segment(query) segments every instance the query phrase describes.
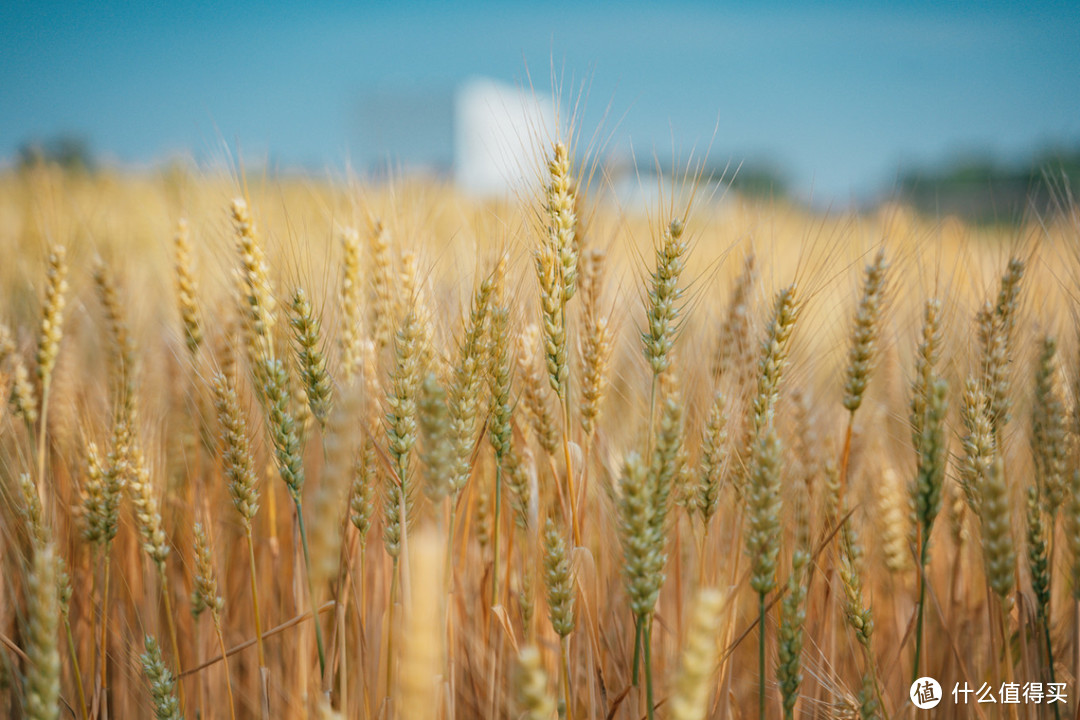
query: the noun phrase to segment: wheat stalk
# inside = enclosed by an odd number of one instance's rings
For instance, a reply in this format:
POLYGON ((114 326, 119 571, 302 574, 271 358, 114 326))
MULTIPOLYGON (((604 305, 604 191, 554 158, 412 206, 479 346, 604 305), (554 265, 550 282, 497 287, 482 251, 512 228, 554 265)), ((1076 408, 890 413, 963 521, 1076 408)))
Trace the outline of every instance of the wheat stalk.
POLYGON ((948 407, 947 395, 948 391, 947 383, 931 370, 926 384, 920 388, 926 395, 914 405, 923 407, 923 415, 918 424, 921 429, 916 443, 917 461, 916 477, 912 487, 912 498, 918 526, 919 602, 913 681, 920 676, 919 665, 922 637, 925 596, 926 570, 929 560, 930 537, 934 522, 941 509, 947 459, 947 448, 944 425, 948 407))
MULTIPOLYGON (((310 548, 303 511, 302 493, 305 482, 305 472, 297 423, 290 407, 290 398, 288 392, 288 377, 281 360, 264 358, 257 361, 261 370, 255 374, 264 379, 262 394, 265 399, 268 429, 271 437, 279 473, 286 486, 295 508, 296 519, 300 535, 309 592, 313 604, 315 599, 310 548)), ((315 629, 317 648, 320 664, 320 674, 325 675, 325 654, 320 623, 315 621, 315 629)))

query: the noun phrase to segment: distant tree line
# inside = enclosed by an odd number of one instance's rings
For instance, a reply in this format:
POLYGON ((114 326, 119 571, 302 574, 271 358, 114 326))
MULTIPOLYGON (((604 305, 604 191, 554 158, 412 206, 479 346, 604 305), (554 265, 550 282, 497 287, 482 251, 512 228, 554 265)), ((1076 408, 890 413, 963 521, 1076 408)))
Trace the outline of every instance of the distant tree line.
POLYGON ((60 135, 43 140, 32 140, 23 143, 18 150, 16 164, 20 170, 46 164, 55 164, 66 170, 76 172, 93 172, 97 166, 90 144, 86 139, 75 135, 60 135))
POLYGON ((941 216, 955 215, 976 223, 1015 223, 1033 214, 1048 215, 1056 213, 1068 194, 1080 190, 1080 149, 1043 151, 1027 162, 1008 164, 999 162, 990 157, 965 158, 936 169, 914 169, 901 176, 897 187, 899 198, 924 213, 941 216))

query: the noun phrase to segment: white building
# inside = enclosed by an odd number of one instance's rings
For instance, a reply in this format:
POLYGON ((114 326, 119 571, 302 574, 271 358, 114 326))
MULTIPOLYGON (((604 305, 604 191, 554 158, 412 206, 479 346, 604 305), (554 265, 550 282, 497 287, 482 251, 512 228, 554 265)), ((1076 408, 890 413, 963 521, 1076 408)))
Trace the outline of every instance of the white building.
POLYGON ((555 111, 552 97, 489 79, 475 78, 464 82, 454 94, 453 174, 457 186, 464 191, 476 195, 501 195, 519 191, 527 184, 532 184, 541 167, 541 154, 555 135, 555 111))

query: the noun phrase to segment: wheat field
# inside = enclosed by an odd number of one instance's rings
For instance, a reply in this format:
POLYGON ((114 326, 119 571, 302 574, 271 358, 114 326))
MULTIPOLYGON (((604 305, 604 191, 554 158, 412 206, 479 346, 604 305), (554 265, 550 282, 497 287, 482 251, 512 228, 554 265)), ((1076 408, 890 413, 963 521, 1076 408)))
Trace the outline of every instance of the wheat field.
POLYGON ((975 227, 890 206, 871 213, 814 213, 796 206, 703 190, 692 168, 650 207, 625 207, 560 143, 538 143, 535 181, 500 202, 470 199, 435 181, 334 182, 199 172, 78 174, 43 165, 0 176, 0 391, 0 706, 9 718, 626 718, 915 718, 909 690, 915 677, 936 677, 944 697, 934 717, 1074 718, 1080 657, 1080 352, 1077 341, 1080 211, 1068 200, 1016 227, 975 227), (999 702, 976 702, 987 687, 999 702))

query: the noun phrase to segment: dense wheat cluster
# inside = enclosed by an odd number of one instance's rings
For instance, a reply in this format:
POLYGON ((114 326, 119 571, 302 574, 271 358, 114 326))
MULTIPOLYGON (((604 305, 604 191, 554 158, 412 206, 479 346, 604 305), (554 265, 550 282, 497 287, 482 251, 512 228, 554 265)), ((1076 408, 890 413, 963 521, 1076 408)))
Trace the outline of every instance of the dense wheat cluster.
POLYGON ((533 182, 503 202, 473 200, 432 182, 330 184, 243 180, 175 172, 158 177, 84 176, 41 165, 0 177, 0 597, 0 714, 15 718, 567 718, 909 718, 909 685, 920 676, 938 677, 946 697, 937 717, 1074 717, 1080 664, 1080 364, 1075 323, 1080 275, 1080 213, 1068 202, 1021 227, 976 228, 891 207, 869 214, 815 215, 792 206, 715 194, 692 172, 648 208, 617 203, 580 163, 570 143, 539 144, 533 182), (951 689, 1041 684, 1041 704, 952 704, 951 689))

